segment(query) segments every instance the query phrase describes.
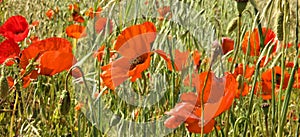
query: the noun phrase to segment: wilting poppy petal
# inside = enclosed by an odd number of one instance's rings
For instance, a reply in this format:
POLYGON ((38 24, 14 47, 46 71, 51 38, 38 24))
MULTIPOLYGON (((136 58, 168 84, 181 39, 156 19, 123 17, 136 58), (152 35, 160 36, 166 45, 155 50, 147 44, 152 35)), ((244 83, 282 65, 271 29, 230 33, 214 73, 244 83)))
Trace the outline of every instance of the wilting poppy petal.
MULTIPOLYGON (((196 122, 188 124, 187 126, 187 130, 188 128, 189 132, 196 133, 201 133, 201 128, 203 128, 198 125, 200 125, 198 120, 197 122, 196 120, 196 122)), ((203 133, 206 134, 210 133, 212 130, 214 126, 215 122, 215 120, 213 119, 211 120, 205 125, 204 125, 203 129, 203 133)))
MULTIPOLYGON (((175 50, 175 55, 173 55, 174 59, 174 66, 176 71, 180 71, 187 65, 188 61, 189 52, 182 52, 178 50, 175 50)), ((166 60, 167 64, 167 68, 170 70, 174 70, 172 69, 173 67, 171 59, 164 51, 160 50, 156 50, 155 52, 157 53, 166 60)))
POLYGON ((182 93, 182 96, 181 94, 180 99, 184 102, 188 102, 192 104, 195 104, 197 99, 197 97, 195 93, 191 92, 186 92, 188 93, 182 93))
POLYGON ((67 52, 55 51, 47 51, 41 55, 38 61, 39 63, 39 67, 38 65, 39 70, 38 73, 42 75, 51 76, 61 72, 65 70, 67 70, 74 64, 72 63, 76 61, 72 53, 67 52))
POLYGON ((72 24, 74 25, 71 25, 66 28, 66 32, 68 36, 74 38, 78 39, 86 36, 86 33, 84 33, 85 29, 85 28, 86 27, 75 24, 72 24))
MULTIPOLYGON (((105 31, 107 23, 107 18, 100 18, 102 17, 98 18, 96 22, 95 23, 95 29, 97 33, 101 33, 99 32, 104 31, 105 33, 106 29, 105 31)), ((108 24, 109 22, 109 28, 108 32, 111 33, 112 33, 113 28, 113 24, 111 20, 109 20, 108 24)))
MULTIPOLYGON (((252 33, 248 32, 244 35, 244 38, 242 44, 242 49, 245 54, 246 54, 248 45, 249 37, 250 34, 250 56, 258 56, 260 53, 260 44, 259 33, 257 28, 255 28, 252 33)), ((265 47, 270 41, 271 43, 275 42, 276 35, 271 29, 263 28, 262 27, 262 32, 265 37, 264 44, 265 47)), ((277 46, 276 42, 273 49, 273 52, 277 51, 276 50, 276 44, 277 46)))
POLYGON ((19 42, 23 40, 27 37, 29 30, 29 26, 26 20, 23 16, 17 15, 18 16, 13 16, 8 19, 0 28, 0 34, 5 37, 9 39, 11 39, 15 41, 15 42, 19 42))
POLYGON ((188 118, 192 118, 196 119, 198 118, 197 116, 193 114, 193 111, 196 106, 192 104, 184 102, 183 102, 176 104, 176 106, 174 108, 164 114, 171 115, 181 118, 185 120, 188 118))
POLYGON ((222 46, 223 54, 225 54, 234 49, 234 41, 231 39, 227 37, 223 37, 222 40, 222 46))
POLYGON ((161 20, 165 18, 170 19, 172 18, 172 14, 170 10, 170 6, 164 6, 160 8, 158 8, 157 12, 158 10, 159 15, 159 19, 161 20))
MULTIPOLYGON (((17 43, 16 43, 12 40, 6 40, 1 43, 0 44, 0 64, 3 64, 4 63, 6 59, 11 58, 19 57, 20 52, 20 48, 17 43)), ((9 62, 8 62, 5 64, 9 66, 11 65, 15 62, 11 61, 9 62)))
POLYGON ((169 117, 167 120, 166 119, 164 123, 165 127, 174 129, 175 128, 179 127, 179 125, 180 125, 186 120, 184 119, 179 117, 173 116, 169 117))

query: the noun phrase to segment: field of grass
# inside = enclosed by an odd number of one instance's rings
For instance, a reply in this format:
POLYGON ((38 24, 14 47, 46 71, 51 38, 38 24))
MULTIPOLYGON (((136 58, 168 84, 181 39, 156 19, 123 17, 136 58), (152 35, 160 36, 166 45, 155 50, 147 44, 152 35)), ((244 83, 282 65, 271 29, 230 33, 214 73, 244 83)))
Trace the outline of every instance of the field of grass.
POLYGON ((300 105, 298 101, 300 96, 299 41, 299 0, 151 0, 100 0, 94 1, 64 0, 56 1, 34 0, 30 1, 12 0, 0 0, 0 136, 7 137, 22 136, 100 136, 115 137, 131 136, 204 137, 220 137, 243 136, 252 137, 291 136, 300 137, 300 105))

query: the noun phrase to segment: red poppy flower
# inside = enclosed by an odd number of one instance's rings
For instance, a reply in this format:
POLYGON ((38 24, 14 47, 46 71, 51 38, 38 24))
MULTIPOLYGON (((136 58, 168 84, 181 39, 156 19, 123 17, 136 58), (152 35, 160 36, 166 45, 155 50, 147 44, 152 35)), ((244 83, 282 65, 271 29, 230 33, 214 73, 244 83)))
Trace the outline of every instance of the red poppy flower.
POLYGON ((38 65, 39 70, 38 73, 44 75, 51 76, 61 72, 65 70, 68 70, 73 65, 73 61, 75 61, 75 59, 72 53, 68 52, 60 51, 47 51, 41 55, 37 61, 39 62, 39 67, 38 65))
POLYGON ((27 37, 29 30, 29 26, 26 20, 23 16, 17 15, 18 16, 13 16, 8 19, 0 28, 0 34, 5 37, 9 39, 11 39, 15 41, 15 42, 19 42, 23 40, 27 37))
POLYGON ((85 32, 83 31, 85 31, 85 27, 84 26, 76 25, 78 24, 74 24, 72 25, 71 25, 66 28, 66 32, 68 36, 73 38, 78 39, 86 36, 85 32))
POLYGON ((114 61, 107 65, 102 67, 103 72, 101 76, 106 86, 112 89, 119 85, 124 81, 130 77, 132 82, 141 77, 141 73, 145 70, 150 66, 150 56, 153 52, 150 52, 150 44, 155 40, 156 36, 156 29, 154 25, 150 22, 146 22, 139 25, 135 25, 127 28, 123 31, 121 33, 116 40, 115 49, 122 57, 114 61))
POLYGON ((222 40, 222 46, 223 54, 225 54, 234 49, 234 41, 231 39, 227 37, 223 37, 222 40))
POLYGON ((225 111, 228 110, 232 103, 234 98, 235 92, 237 89, 237 84, 232 74, 226 74, 225 78, 223 79, 216 78, 213 73, 204 72, 200 74, 198 79, 197 76, 192 79, 193 86, 196 86, 197 91, 197 95, 191 92, 183 93, 180 98, 182 102, 178 103, 175 107, 168 112, 166 112, 167 115, 171 115, 171 117, 167 119, 164 123, 166 127, 170 128, 174 128, 178 127, 181 123, 185 122, 188 130, 193 133, 201 133, 201 127, 202 123, 200 121, 202 113, 202 107, 204 110, 204 129, 203 133, 208 134, 213 128, 215 123, 214 118, 218 116, 225 111), (204 106, 201 106, 201 101, 200 101, 205 78, 208 74, 208 79, 207 84, 204 91, 204 106))
POLYGON ((76 61, 72 53, 72 47, 69 41, 65 40, 67 39, 53 37, 55 38, 49 38, 33 43, 28 47, 22 51, 22 55, 20 60, 20 64, 23 69, 27 69, 26 68, 29 63, 29 61, 35 58, 38 60, 35 60, 39 63, 38 68, 38 73, 42 75, 52 76, 64 70, 65 70, 69 69, 72 65, 74 61, 76 61))
MULTIPOLYGON (((262 96, 263 100, 268 100, 272 98, 272 69, 269 69, 263 73, 262 74, 261 82, 256 85, 255 93, 262 96), (258 86, 261 86, 261 93, 256 90, 258 90, 258 86)), ((280 88, 281 74, 281 67, 276 66, 275 68, 274 66, 275 72, 275 91, 280 88)), ((284 76, 283 89, 285 89, 287 87, 289 78, 291 76, 288 74, 289 73, 285 71, 284 76)))
POLYGON ((49 19, 53 19, 52 18, 54 14, 55 13, 53 9, 49 9, 46 13, 46 15, 49 19))
MULTIPOLYGON (((10 39, 6 40, 1 43, 0 44, 0 64, 3 64, 4 63, 6 59, 11 58, 19 57, 20 52, 20 48, 17 43, 16 43, 12 40, 8 40, 10 39)), ((11 65, 15 62, 11 61, 5 64, 9 66, 11 65)))
POLYGON ((249 67, 247 64, 245 70, 243 66, 243 64, 239 64, 235 69, 233 74, 236 78, 238 75, 243 75, 243 71, 245 71, 245 73, 244 77, 247 78, 251 78, 254 73, 255 69, 254 67, 249 67))
POLYGON ((84 22, 84 18, 78 13, 76 12, 74 12, 72 13, 73 21, 80 23, 83 23, 84 22))
MULTIPOLYGON (((252 33, 248 32, 246 33, 243 40, 242 45, 242 49, 245 54, 246 54, 248 45, 249 36, 250 34, 250 56, 258 56, 260 53, 260 44, 259 33, 257 28, 255 28, 252 33)), ((263 28, 262 27, 262 32, 265 40, 264 41, 264 46, 266 46, 270 41, 271 43, 271 44, 275 42, 276 35, 271 29, 263 28)), ((277 46, 276 42, 273 48, 273 52, 277 51, 276 50, 276 44, 277 46)))

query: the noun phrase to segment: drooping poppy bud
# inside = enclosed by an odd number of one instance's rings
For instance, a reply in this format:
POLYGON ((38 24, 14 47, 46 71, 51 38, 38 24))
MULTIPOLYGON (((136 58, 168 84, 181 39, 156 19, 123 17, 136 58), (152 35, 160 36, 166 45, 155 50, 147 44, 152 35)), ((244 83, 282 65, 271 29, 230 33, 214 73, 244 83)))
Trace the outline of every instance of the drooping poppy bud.
POLYGON ((283 39, 283 27, 284 13, 282 12, 278 12, 276 18, 276 24, 277 22, 276 27, 276 31, 279 42, 280 41, 284 40, 283 39))
MULTIPOLYGON (((9 89, 9 85, 4 72, 2 71, 4 70, 2 70, 0 80, 0 96, 1 98, 5 98, 8 94, 9 89)), ((3 69, 5 68, 1 68, 3 69)))
POLYGON ((238 17, 237 17, 233 19, 229 22, 229 24, 227 28, 227 33, 231 33, 232 32, 237 28, 238 24, 238 17))
POLYGON ((248 0, 236 0, 237 4, 237 8, 238 8, 239 15, 241 15, 245 8, 246 8, 248 0))
POLYGON ((70 105, 71 101, 70 94, 67 90, 63 90, 62 93, 62 95, 60 97, 60 113, 63 115, 65 115, 69 112, 71 104, 70 105))

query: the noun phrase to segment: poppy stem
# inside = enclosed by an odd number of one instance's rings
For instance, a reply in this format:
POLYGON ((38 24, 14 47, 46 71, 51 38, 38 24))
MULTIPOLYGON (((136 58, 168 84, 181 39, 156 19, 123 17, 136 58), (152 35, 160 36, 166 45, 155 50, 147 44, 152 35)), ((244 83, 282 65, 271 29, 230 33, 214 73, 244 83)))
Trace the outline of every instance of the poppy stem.
POLYGON ((239 51, 240 49, 240 42, 241 28, 241 20, 242 14, 239 14, 238 17, 238 33, 237 38, 238 36, 237 41, 237 45, 235 46, 236 48, 234 54, 233 60, 231 66, 230 65, 230 70, 228 71, 232 72, 234 67, 235 62, 239 51))
POLYGON ((14 136, 13 127, 14 127, 15 115, 16 109, 18 102, 19 95, 20 94, 16 93, 16 97, 15 98, 13 110, 11 119, 9 136, 12 137, 14 136))
POLYGON ((272 97, 271 101, 272 107, 272 126, 271 130, 272 128, 271 132, 272 130, 271 136, 274 136, 274 132, 273 132, 275 129, 276 128, 275 121, 277 121, 277 116, 275 116, 279 113, 276 112, 275 95, 275 69, 273 66, 272 71, 272 97))

